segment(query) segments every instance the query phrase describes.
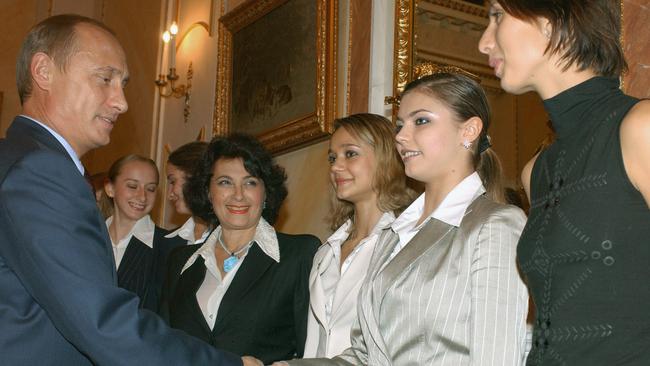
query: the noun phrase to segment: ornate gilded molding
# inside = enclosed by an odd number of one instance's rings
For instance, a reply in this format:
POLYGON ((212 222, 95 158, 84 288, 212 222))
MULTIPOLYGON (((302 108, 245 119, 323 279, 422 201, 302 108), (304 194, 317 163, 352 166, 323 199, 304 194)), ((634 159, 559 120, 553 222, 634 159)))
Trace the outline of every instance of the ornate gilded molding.
POLYGON ((424 7, 426 2, 435 5, 469 15, 487 19, 488 15, 488 12, 486 8, 482 6, 473 4, 466 2, 454 0, 418 0, 418 7, 424 7))
MULTIPOLYGON (((337 108, 336 80, 337 74, 336 61, 338 0, 317 0, 317 36, 316 95, 315 112, 284 123, 280 126, 262 133, 258 137, 270 151, 275 153, 288 151, 325 137, 332 131, 332 124, 337 108)), ((244 3, 219 19, 218 36, 218 58, 213 131, 214 135, 227 134, 230 130, 230 108, 232 104, 231 88, 232 84, 232 40, 233 34, 262 17, 288 0, 257 0, 244 3)))
MULTIPOLYGON (((458 0, 397 0, 396 4, 395 23, 394 79, 393 95, 398 96, 405 86, 412 78, 412 69, 415 64, 426 62, 431 62, 442 65, 458 66, 480 76, 482 85, 486 89, 491 92, 499 93, 503 92, 499 84, 499 80, 494 76, 493 71, 487 64, 487 60, 481 61, 450 52, 435 48, 428 48, 423 44, 417 44, 417 38, 415 25, 417 17, 425 13, 429 14, 439 22, 444 22, 457 28, 467 29, 478 34, 484 29, 488 22, 488 12, 485 7, 458 0)), ((388 96, 385 103, 393 103, 394 99, 388 96)))
POLYGON ((346 68, 345 75, 346 73, 345 102, 345 114, 348 115, 350 114, 351 97, 351 76, 352 60, 353 38, 353 32, 355 24, 352 12, 352 7, 351 2, 348 2, 349 6, 347 15, 348 15, 347 23, 348 25, 348 42, 346 62, 346 68))
POLYGON ((413 30, 414 26, 414 18, 415 0, 396 0, 395 20, 394 43, 394 72, 393 95, 399 95, 405 86, 411 78, 411 72, 413 53, 414 34, 413 30))

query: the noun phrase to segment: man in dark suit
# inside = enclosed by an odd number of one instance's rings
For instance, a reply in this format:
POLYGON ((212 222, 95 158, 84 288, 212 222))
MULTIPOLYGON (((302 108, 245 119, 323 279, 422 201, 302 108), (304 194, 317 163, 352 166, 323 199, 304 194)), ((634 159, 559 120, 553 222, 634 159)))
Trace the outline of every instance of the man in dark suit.
POLYGON ((138 309, 139 299, 133 294, 117 287, 114 260, 105 225, 96 207, 93 194, 85 179, 79 157, 91 149, 107 144, 117 117, 128 109, 122 89, 129 77, 124 52, 112 32, 101 23, 80 16, 64 15, 49 18, 34 27, 25 39, 17 64, 17 82, 23 113, 14 120, 0 146, 0 365, 242 365, 242 358, 220 351, 184 333, 170 329, 153 313, 138 309))

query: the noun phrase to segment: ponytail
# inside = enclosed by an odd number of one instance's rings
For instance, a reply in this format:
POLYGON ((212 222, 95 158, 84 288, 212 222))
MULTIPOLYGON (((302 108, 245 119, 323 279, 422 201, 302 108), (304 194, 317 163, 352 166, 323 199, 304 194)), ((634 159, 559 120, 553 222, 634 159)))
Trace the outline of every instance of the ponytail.
POLYGON ((489 148, 483 152, 475 155, 475 168, 481 179, 486 190, 486 192, 489 198, 496 202, 505 204, 507 203, 505 189, 505 185, 501 162, 495 151, 489 148))

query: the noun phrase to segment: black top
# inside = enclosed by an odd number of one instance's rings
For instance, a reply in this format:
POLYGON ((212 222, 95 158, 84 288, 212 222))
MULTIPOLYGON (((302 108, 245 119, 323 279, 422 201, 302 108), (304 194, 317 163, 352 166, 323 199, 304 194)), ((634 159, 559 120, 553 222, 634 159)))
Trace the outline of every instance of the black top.
POLYGON ((169 232, 157 226, 154 231, 153 248, 149 247, 134 236, 130 240, 119 267, 117 270, 118 282, 118 286, 137 294, 140 299, 140 307, 151 311, 158 312, 163 284, 166 271, 166 264, 167 258, 172 249, 185 243, 178 241, 165 240, 164 236, 169 232))
POLYGON ((650 211, 641 194, 631 184, 624 168, 619 133, 621 121, 629 110, 638 100, 621 93, 617 79, 595 77, 543 102, 557 133, 557 140, 539 155, 532 172, 530 216, 519 243, 518 260, 536 306, 536 315, 532 348, 527 365, 650 365, 650 318, 648 311, 650 304, 650 211))
POLYGON ((173 250, 169 257, 168 272, 163 292, 161 314, 172 327, 180 329, 217 347, 242 356, 251 355, 268 364, 277 361, 302 357, 306 335, 309 294, 308 281, 314 255, 321 241, 311 235, 290 235, 276 232, 280 253, 280 263, 276 262, 264 253, 256 242, 252 245, 221 301, 213 329, 209 329, 196 298, 196 293, 205 279, 206 267, 201 256, 185 271, 180 275, 181 270, 187 261, 203 244, 187 245, 173 250))

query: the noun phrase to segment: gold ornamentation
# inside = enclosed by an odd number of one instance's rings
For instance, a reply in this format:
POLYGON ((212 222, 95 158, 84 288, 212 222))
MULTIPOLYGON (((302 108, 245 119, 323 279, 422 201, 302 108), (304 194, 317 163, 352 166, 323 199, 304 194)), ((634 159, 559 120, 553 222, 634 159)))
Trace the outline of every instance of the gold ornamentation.
MULTIPOLYGON (((285 123, 258 136, 270 151, 275 153, 289 151, 309 142, 324 138, 332 131, 332 123, 337 109, 336 86, 336 69, 337 26, 338 0, 317 0, 317 17, 316 22, 317 30, 316 105, 315 112, 285 123)), ((217 81, 215 93, 215 109, 213 123, 213 134, 218 135, 227 134, 230 130, 230 109, 232 102, 231 90, 232 60, 232 38, 233 34, 262 17, 288 0, 259 0, 242 4, 219 19, 217 81)))
MULTIPOLYGON (((414 80, 420 79, 427 76, 444 73, 456 74, 460 74, 470 78, 480 84, 481 80, 479 76, 459 67, 451 65, 440 65, 429 62, 424 62, 414 66, 412 72, 414 80)), ((385 106, 391 104, 395 107, 399 107, 400 101, 400 95, 395 96, 389 96, 385 97, 384 102, 385 106)))
POLYGON ((188 68, 186 76, 187 81, 186 84, 177 85, 176 83, 180 77, 176 72, 176 68, 171 68, 167 75, 162 74, 154 81, 158 88, 159 94, 162 97, 168 98, 166 97, 184 98, 185 102, 187 115, 186 116, 186 123, 189 115, 189 102, 191 94, 192 81, 193 75, 192 62, 190 62, 188 68))
POLYGON ((456 74, 460 74, 468 77, 480 84, 481 80, 479 76, 470 72, 459 67, 454 66, 450 65, 439 65, 434 63, 428 62, 424 62, 426 63, 421 63, 413 67, 413 79, 419 79, 426 76, 437 74, 445 73, 456 74))
POLYGON ((413 18, 415 0, 397 0, 396 4, 394 44, 395 49, 394 66, 394 72, 393 95, 399 95, 411 77, 411 69, 413 54, 413 29, 414 25, 413 18))
MULTIPOLYGON (((483 88, 490 92, 503 93, 498 80, 486 62, 481 62, 437 49, 424 49, 416 47, 415 16, 419 10, 436 13, 440 16, 450 19, 452 23, 471 24, 471 29, 480 30, 487 24, 488 13, 485 7, 458 0, 396 0, 395 26, 393 92, 393 96, 398 96, 409 81, 413 79, 413 65, 428 62, 440 65, 455 65, 472 74, 474 79, 481 79, 483 88)), ((385 97, 385 104, 396 104, 398 97, 385 97)), ((396 115, 396 108, 393 108, 393 114, 396 115)))
POLYGON ((488 18, 488 13, 487 9, 483 6, 472 4, 467 2, 452 0, 417 0, 419 1, 429 3, 453 10, 458 11, 465 14, 476 16, 482 18, 488 18))

